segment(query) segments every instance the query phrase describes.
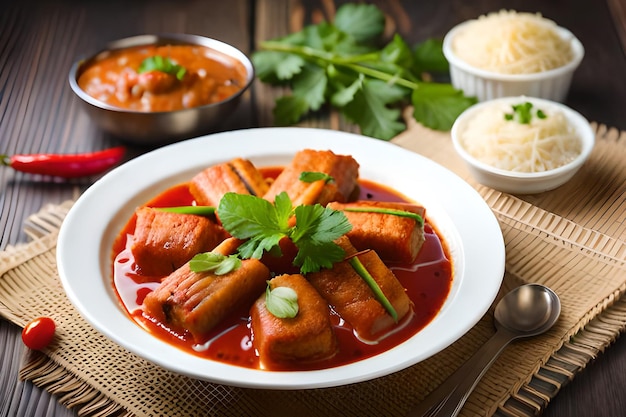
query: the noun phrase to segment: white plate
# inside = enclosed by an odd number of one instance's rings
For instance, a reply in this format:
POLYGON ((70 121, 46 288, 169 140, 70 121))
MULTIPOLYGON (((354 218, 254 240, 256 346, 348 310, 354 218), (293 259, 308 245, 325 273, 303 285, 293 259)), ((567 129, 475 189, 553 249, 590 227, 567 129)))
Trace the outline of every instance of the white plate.
POLYGON ((61 280, 69 299, 88 322, 107 337, 135 354, 174 372, 217 383, 251 388, 294 389, 330 387, 368 380, 398 371, 421 361, 444 349, 463 335, 485 314, 497 294, 503 277, 505 254, 502 234, 496 219, 489 207, 476 191, 456 175, 428 159, 390 143, 357 135, 328 130, 297 128, 263 128, 227 132, 185 141, 156 150, 136 158, 105 175, 83 194, 69 212, 60 230, 57 251, 58 268, 61 280), (138 326, 120 306, 111 284, 111 252, 113 241, 137 207, 171 186, 190 179, 196 173, 213 164, 227 161, 237 156, 248 158, 257 166, 270 166, 288 163, 296 152, 304 148, 329 149, 337 153, 353 155, 360 165, 360 176, 390 186, 426 207, 429 218, 437 227, 450 247, 454 273, 452 289, 439 314, 422 330, 405 342, 386 352, 358 362, 325 370, 277 372, 255 370, 221 363, 191 355, 160 340, 138 326))

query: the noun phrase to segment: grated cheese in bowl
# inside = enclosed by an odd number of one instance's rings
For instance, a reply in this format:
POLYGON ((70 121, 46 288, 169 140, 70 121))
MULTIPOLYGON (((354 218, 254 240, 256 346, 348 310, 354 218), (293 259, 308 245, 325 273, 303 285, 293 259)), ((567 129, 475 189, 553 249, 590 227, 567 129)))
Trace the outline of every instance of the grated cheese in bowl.
POLYGON ((449 64, 451 82, 454 87, 463 91, 465 95, 476 97, 481 101, 504 97, 523 96, 537 97, 559 102, 565 101, 575 71, 581 63, 584 56, 584 48, 580 41, 568 30, 537 14, 508 11, 500 11, 481 16, 458 24, 447 33, 443 41, 443 52, 449 64))
POLYGON ((500 169, 518 172, 541 172, 557 168, 574 160, 581 152, 581 141, 575 129, 568 121, 562 111, 553 108, 547 109, 538 109, 546 116, 542 118, 536 116, 532 117, 528 123, 520 123, 514 120, 507 120, 506 115, 512 115, 512 106, 503 102, 496 105, 485 107, 476 113, 472 119, 468 122, 464 131, 460 133, 459 139, 461 144, 470 155, 483 162, 500 169))
POLYGON ((570 40, 562 36, 556 23, 537 14, 525 13, 503 10, 499 12, 481 16, 477 19, 469 22, 452 40, 452 48, 459 58, 471 65, 492 72, 507 74, 525 74, 545 71, 564 66, 573 59, 574 55, 571 45, 570 40))
POLYGON ((567 182, 581 167, 588 158, 595 144, 595 135, 588 121, 576 111, 562 104, 553 101, 523 96, 494 99, 480 103, 469 108, 458 117, 451 130, 452 141, 455 149, 462 158, 473 177, 480 183, 501 191, 518 194, 529 194, 551 190, 567 182))

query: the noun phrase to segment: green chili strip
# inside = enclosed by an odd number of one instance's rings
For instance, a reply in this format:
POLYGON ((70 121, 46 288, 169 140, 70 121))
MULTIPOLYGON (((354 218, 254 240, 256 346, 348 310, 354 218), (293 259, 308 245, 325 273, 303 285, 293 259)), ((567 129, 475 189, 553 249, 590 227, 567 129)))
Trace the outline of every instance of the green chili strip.
POLYGON ((182 214, 191 214, 205 216, 212 216, 215 214, 216 208, 212 206, 179 206, 177 207, 172 207, 154 208, 157 210, 182 214))
POLYGON ((374 294, 377 299, 394 320, 396 323, 398 320, 397 313, 395 309, 387 298, 382 291, 378 284, 360 261, 358 257, 355 256, 348 259, 348 260, 353 268, 361 277, 372 290, 374 294))
POLYGON ((422 216, 418 214, 411 212, 407 211, 388 208, 366 207, 345 207, 341 210, 349 212, 369 212, 386 214, 410 218, 416 221, 422 227, 424 223, 424 220, 422 216))

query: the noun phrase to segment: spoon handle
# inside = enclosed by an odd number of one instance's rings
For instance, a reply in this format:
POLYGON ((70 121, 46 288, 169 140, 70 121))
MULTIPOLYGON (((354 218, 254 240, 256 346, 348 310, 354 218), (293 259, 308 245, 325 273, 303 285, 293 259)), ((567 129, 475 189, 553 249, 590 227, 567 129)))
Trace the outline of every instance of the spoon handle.
POLYGON ((432 392, 419 404, 407 414, 407 417, 431 417, 440 416, 453 417, 457 415, 480 379, 506 346, 517 336, 505 330, 498 330, 474 355, 442 384, 432 392))

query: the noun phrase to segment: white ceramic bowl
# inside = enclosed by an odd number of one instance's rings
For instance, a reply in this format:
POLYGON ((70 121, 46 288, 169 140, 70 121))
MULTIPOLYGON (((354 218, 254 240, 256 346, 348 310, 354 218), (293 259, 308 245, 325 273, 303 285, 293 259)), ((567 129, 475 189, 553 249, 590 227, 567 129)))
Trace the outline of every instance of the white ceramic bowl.
POLYGON ((515 194, 533 194, 552 190, 564 184, 572 178, 588 158, 595 144, 595 135, 588 121, 579 113, 563 104, 548 100, 522 96, 516 96, 491 100, 476 104, 465 111, 457 118, 451 130, 452 139, 455 149, 465 162, 472 175, 479 183, 504 192, 515 194), (560 167, 542 172, 517 172, 499 169, 480 161, 468 153, 462 144, 461 136, 471 119, 480 111, 489 106, 503 104, 518 104, 526 101, 532 103, 535 108, 560 110, 576 131, 582 143, 580 154, 570 162, 560 167))
POLYGON ((581 42, 568 30, 557 26, 557 31, 562 38, 570 42, 574 57, 567 65, 550 70, 537 73, 521 74, 506 74, 489 71, 470 65, 455 54, 452 45, 454 37, 474 21, 470 20, 456 26, 449 31, 444 38, 443 45, 443 52, 449 63, 451 82, 454 87, 463 91, 466 96, 475 96, 480 102, 497 98, 523 95, 561 102, 565 100, 570 87, 573 75, 584 57, 584 48, 581 42))
POLYGON ((452 172, 424 157, 387 142, 338 131, 302 128, 263 128, 235 130, 184 141, 144 154, 111 171, 81 195, 61 226, 57 250, 59 275, 70 300, 87 321, 110 339, 141 357, 175 372, 215 383, 251 388, 288 390, 324 388, 361 382, 393 373, 426 359, 450 345, 474 326, 487 311, 497 294, 504 274, 505 248, 501 231, 493 212, 477 192, 452 172), (386 352, 346 365, 310 371, 267 371, 222 363, 190 354, 156 337, 143 329, 127 314, 112 286, 110 254, 113 242, 136 208, 161 192, 188 179, 207 166, 240 157, 249 159, 257 166, 280 166, 289 163, 295 153, 304 148, 328 150, 354 157, 360 164, 359 172, 362 177, 392 187, 405 196, 427 207, 429 217, 447 243, 453 263, 454 279, 447 299, 435 318, 411 338, 386 352), (427 176, 427 181, 414 181, 427 176))

